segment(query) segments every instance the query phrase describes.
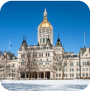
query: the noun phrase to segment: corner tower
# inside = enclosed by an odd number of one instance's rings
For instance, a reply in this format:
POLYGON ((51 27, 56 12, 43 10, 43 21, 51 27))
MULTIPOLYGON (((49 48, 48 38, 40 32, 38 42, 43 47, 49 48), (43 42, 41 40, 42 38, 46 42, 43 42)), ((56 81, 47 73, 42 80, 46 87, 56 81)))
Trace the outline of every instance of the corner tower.
POLYGON ((47 14, 46 7, 45 10, 43 14, 43 21, 41 23, 38 27, 38 41, 40 45, 45 45, 48 39, 49 38, 52 45, 53 45, 53 28, 49 22, 48 23, 47 14))

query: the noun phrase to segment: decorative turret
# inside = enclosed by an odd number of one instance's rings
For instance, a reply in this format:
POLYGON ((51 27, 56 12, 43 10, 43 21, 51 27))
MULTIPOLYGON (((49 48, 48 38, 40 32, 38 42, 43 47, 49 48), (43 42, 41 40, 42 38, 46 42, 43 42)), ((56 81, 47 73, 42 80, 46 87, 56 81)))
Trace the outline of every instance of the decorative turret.
POLYGON ((59 33, 58 36, 57 42, 55 47, 62 47, 62 42, 61 44, 59 37, 59 33))
POLYGON ((26 50, 27 48, 26 37, 27 36, 23 36, 23 40, 22 45, 21 44, 20 50, 26 50))

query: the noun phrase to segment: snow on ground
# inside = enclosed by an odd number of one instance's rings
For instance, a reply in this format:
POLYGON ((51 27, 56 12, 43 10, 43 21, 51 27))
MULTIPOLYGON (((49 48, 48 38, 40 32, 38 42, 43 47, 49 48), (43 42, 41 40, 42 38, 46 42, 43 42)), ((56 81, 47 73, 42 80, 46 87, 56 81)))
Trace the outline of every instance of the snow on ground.
POLYGON ((90 81, 88 80, 3 80, 1 83, 3 87, 9 90, 10 91, 80 91, 86 88, 88 85, 90 81))

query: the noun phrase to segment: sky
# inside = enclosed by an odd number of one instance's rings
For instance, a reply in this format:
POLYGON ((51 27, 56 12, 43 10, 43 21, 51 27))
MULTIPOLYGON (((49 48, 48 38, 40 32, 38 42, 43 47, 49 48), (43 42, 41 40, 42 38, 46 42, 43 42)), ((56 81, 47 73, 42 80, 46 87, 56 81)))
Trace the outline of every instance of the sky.
POLYGON ((4 52, 5 51, 9 52, 9 40, 10 38, 12 47, 10 47, 10 51, 16 55, 17 57, 17 52, 19 49, 21 45, 23 40, 23 36, 27 35, 26 36, 26 41, 28 45, 37 45, 37 30, 40 23, 42 22, 43 18, 43 13, 46 6, 46 8, 48 20, 51 24, 53 27, 53 41, 54 47, 56 43, 58 38, 58 34, 59 32, 59 37, 62 44, 66 52, 70 51, 71 52, 76 52, 74 53, 78 54, 79 50, 84 47, 84 31, 86 35, 85 38, 85 45, 86 47, 90 47, 90 12, 88 6, 84 3, 80 1, 9 1, 2 6, 0 13, 0 50, 4 52))

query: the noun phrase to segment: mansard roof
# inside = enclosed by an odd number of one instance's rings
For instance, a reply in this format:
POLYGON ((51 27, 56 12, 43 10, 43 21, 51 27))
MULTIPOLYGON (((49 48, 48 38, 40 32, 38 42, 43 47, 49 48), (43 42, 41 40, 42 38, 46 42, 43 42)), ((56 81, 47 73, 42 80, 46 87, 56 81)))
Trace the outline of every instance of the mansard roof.
POLYGON ((26 40, 23 40, 22 44, 19 50, 23 50, 22 49, 23 46, 26 51, 28 44, 27 46, 26 40))
POLYGON ((23 36, 23 41, 21 46, 19 50, 23 50, 22 49, 23 46, 26 51, 28 44, 27 46, 26 40, 26 36, 23 36))
POLYGON ((13 59, 14 56, 16 60, 16 58, 15 55, 13 53, 9 52, 7 52, 7 55, 11 58, 9 59, 13 59))
MULTIPOLYGON (((79 52, 79 54, 81 50, 82 54, 82 56, 85 52, 86 51, 86 47, 82 48, 81 48, 79 52)), ((89 49, 89 54, 90 52, 90 47, 89 49)))
POLYGON ((5 52, 7 51, 3 52, 6 54, 2 54, 2 57, 10 60, 15 59, 16 59, 15 55, 9 51, 10 52, 5 52))
POLYGON ((85 52, 86 50, 85 46, 84 48, 81 48, 79 52, 79 54, 81 50, 82 52, 82 56, 85 52))

